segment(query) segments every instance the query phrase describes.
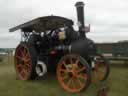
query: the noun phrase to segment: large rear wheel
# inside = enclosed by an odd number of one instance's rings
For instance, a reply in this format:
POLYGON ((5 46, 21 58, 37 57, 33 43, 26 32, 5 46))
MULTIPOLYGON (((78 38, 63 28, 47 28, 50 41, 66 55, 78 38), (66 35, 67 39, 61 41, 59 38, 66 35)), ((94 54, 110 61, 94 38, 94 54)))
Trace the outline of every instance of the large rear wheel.
POLYGON ((90 69, 87 62, 81 57, 80 56, 71 54, 72 55, 67 55, 63 57, 62 58, 59 62, 57 68, 57 77, 59 82, 62 87, 63 88, 67 91, 73 93, 79 92, 86 88, 87 88, 90 83, 91 77, 90 73, 90 69))
POLYGON ((18 79, 23 80, 27 80, 34 79, 36 76, 35 68, 37 61, 37 57, 36 52, 33 46, 27 43, 21 42, 23 43, 20 43, 16 49, 15 54, 15 58, 14 56, 15 62, 15 66, 16 72, 18 79))

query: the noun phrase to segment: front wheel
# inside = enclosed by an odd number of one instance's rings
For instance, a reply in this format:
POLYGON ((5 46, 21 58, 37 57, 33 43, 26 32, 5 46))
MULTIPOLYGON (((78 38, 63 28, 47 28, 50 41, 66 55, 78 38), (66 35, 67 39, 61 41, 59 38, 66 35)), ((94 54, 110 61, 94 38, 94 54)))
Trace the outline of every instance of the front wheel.
POLYGON ((57 77, 60 84, 62 88, 69 92, 74 93, 79 92, 88 87, 90 83, 91 78, 90 69, 89 65, 88 64, 81 56, 72 54, 68 54, 70 55, 66 55, 63 57, 62 58, 59 62, 57 68, 57 77))
POLYGON ((95 80, 98 81, 103 81, 107 79, 110 71, 110 67, 108 61, 103 57, 105 56, 103 56, 99 54, 94 57, 95 61, 94 60, 95 65, 93 71, 92 69, 93 74, 92 77, 92 81, 96 82, 95 81, 95 80), (96 77, 96 78, 95 79, 95 77, 96 77))

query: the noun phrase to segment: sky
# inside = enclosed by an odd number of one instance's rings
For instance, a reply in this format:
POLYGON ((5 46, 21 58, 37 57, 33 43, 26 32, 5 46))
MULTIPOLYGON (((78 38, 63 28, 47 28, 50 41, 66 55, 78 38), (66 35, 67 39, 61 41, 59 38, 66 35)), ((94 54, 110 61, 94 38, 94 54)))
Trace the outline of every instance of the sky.
MULTIPOLYGON (((75 3, 80 0, 0 0, 0 7, 1 5, 0 12, 0 48, 15 48, 19 43, 21 38, 20 35, 20 31, 18 31, 11 33, 9 32, 9 28, 10 28, 36 18, 39 17, 43 16, 54 15, 66 17, 73 20, 75 25, 73 26, 77 26, 77 21, 75 3)), ((86 25, 91 24, 91 29, 89 33, 87 33, 87 37, 91 39, 95 42, 117 42, 121 40, 128 40, 128 0, 82 0, 85 4, 84 10, 85 16, 85 21, 86 25)), ((75 28, 76 30, 79 28, 75 28)))

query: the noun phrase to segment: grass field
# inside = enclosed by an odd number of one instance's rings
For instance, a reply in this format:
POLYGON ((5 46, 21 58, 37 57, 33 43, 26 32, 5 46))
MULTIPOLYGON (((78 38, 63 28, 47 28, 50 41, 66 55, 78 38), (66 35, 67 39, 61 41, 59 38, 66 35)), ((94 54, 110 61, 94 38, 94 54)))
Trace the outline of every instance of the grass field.
MULTIPOLYGON (((31 81, 24 81, 16 80, 15 70, 14 69, 13 64, 7 64, 4 62, 3 64, 1 61, 0 66, 0 96, 96 96, 98 88, 97 84, 91 84, 88 89, 80 94, 72 94, 64 91, 59 85, 57 81, 56 76, 48 76, 45 78, 37 80, 31 81)), ((128 68, 120 68, 112 67, 111 70, 110 75, 108 79, 104 84, 108 86, 108 96, 128 96, 128 68)))

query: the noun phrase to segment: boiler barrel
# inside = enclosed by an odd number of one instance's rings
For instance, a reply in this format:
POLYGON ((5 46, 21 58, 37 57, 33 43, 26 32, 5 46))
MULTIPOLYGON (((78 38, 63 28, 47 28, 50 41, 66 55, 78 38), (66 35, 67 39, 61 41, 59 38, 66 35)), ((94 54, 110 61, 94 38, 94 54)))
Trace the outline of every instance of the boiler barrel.
POLYGON ((84 57, 88 56, 89 55, 95 55, 96 53, 96 47, 92 40, 85 38, 83 39, 81 39, 72 43, 71 44, 71 48, 70 52, 74 54, 78 54, 84 57))

